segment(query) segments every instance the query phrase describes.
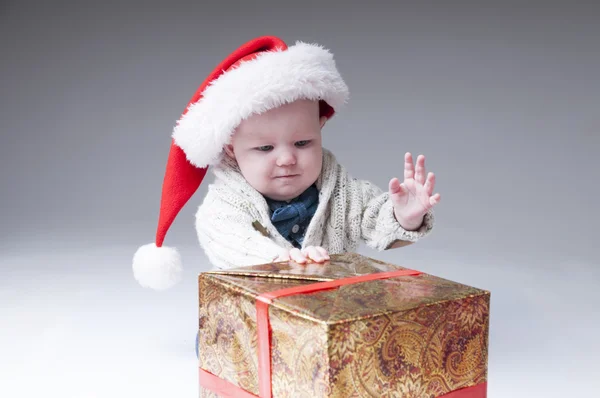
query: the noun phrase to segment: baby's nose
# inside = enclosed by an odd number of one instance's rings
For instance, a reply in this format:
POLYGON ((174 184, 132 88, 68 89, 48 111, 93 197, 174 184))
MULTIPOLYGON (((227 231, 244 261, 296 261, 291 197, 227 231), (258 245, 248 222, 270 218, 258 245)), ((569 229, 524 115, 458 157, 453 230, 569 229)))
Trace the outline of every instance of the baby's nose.
POLYGON ((284 151, 278 158, 278 165, 281 166, 287 166, 295 164, 296 160, 296 158, 294 154, 290 151, 284 151))

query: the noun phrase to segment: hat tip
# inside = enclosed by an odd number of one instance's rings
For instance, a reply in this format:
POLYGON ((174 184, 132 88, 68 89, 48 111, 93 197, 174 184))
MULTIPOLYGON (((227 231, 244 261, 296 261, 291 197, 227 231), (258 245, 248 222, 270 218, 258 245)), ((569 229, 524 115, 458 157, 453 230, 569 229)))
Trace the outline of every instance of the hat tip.
POLYGON ((159 247, 154 243, 150 243, 139 247, 134 255, 132 266, 134 277, 141 286, 155 290, 166 290, 177 284, 181 279, 183 270, 182 265, 181 256, 175 248, 163 246, 159 247))

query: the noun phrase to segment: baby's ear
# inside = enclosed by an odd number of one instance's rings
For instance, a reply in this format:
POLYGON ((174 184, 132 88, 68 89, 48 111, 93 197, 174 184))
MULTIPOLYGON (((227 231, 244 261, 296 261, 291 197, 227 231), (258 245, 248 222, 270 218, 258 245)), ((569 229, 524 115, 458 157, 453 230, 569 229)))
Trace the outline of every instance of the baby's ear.
POLYGON ((235 155, 233 150, 233 146, 231 144, 227 144, 224 146, 224 150, 227 155, 233 159, 235 159, 235 155))
POLYGON ((321 116, 319 121, 320 123, 320 127, 323 128, 323 127, 327 121, 327 117, 325 116, 321 116))

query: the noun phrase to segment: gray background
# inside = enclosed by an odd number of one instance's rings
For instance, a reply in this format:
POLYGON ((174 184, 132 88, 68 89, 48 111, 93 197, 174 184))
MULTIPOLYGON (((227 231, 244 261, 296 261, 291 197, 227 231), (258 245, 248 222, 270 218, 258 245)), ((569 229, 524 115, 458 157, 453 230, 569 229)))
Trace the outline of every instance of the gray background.
POLYGON ((196 88, 216 64, 243 42, 263 34, 276 34, 292 45, 295 40, 317 42, 332 50, 352 93, 349 105, 325 127, 324 142, 357 177, 369 179, 385 189, 390 178, 402 175, 403 152, 425 153, 428 169, 437 174, 437 189, 442 195, 435 232, 417 245, 381 253, 362 247, 361 253, 492 291, 489 384, 490 398, 590 396, 598 394, 599 257, 594 246, 596 237, 600 136, 600 7, 590 2, 451 2, 377 2, 353 7, 331 2, 176 2, 82 2, 0 1, 0 133, 0 226, 0 396, 105 397, 197 396, 197 369, 193 345, 196 323, 196 274, 209 266, 195 239, 194 214, 213 176, 207 179, 173 224, 165 243, 182 251, 186 280, 163 294, 142 289, 133 279, 130 260, 137 247, 154 239, 162 181, 172 127, 196 88))

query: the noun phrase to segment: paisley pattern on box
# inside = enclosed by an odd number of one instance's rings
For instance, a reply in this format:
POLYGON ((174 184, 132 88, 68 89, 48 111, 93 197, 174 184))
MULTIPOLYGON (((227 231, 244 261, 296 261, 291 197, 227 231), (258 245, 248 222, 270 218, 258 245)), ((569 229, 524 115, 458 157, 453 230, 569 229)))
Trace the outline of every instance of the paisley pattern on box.
MULTIPOLYGON (((489 308, 489 292, 425 274, 344 286, 337 289, 276 299, 270 307, 269 316, 272 333, 271 349, 272 361, 272 389, 274 398, 287 397, 311 398, 332 397, 433 398, 455 390, 484 382, 487 378, 489 308)), ((303 270, 289 270, 298 265, 276 264, 245 268, 246 274, 226 273, 204 274, 199 279, 200 302, 199 323, 199 366, 204 369, 258 396, 258 355, 255 302, 257 294, 299 284, 315 283, 314 279, 327 280, 375 272, 383 272, 401 268, 350 254, 332 257, 330 269, 319 274, 304 274, 309 280, 298 279, 303 270)), ((201 389, 201 397, 217 397, 214 393, 201 389)))

